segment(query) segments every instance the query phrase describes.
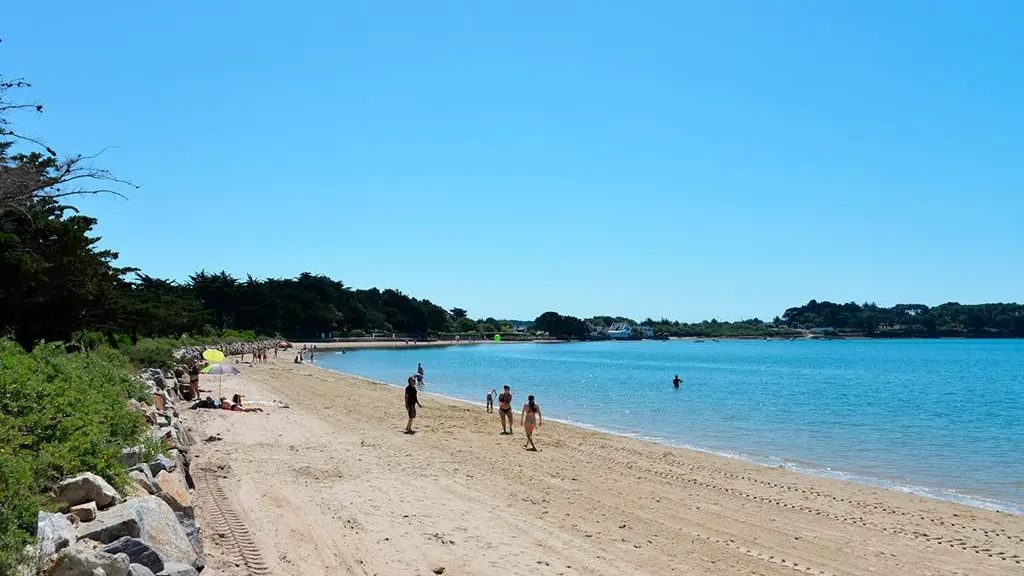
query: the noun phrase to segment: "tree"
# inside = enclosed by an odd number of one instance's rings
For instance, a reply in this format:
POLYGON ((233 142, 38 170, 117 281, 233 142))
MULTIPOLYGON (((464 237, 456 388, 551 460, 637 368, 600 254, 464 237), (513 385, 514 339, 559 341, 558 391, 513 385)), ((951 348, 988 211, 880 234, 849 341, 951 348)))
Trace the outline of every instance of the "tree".
POLYGON ((10 97, 11 91, 31 87, 22 79, 8 80, 0 77, 0 213, 28 208, 34 199, 45 197, 60 199, 75 195, 106 193, 121 195, 114 188, 93 188, 82 184, 100 182, 107 184, 135 186, 129 182, 117 178, 109 171, 94 167, 89 163, 99 155, 87 156, 79 154, 60 159, 56 151, 38 139, 26 135, 15 130, 10 119, 10 114, 21 111, 31 111, 42 113, 44 109, 41 104, 13 101, 10 97))
POLYGON ((552 336, 559 338, 570 339, 574 338, 581 339, 586 338, 589 332, 585 322, 573 316, 563 316, 553 311, 549 311, 539 316, 534 323, 534 329, 542 332, 546 332, 552 336))
POLYGON ((452 308, 450 311, 451 316, 455 319, 459 319, 466 318, 468 313, 467 310, 460 308, 452 308))
POLYGON ((39 340, 70 340, 73 334, 88 328, 104 325, 111 319, 111 308, 123 275, 129 270, 113 267, 117 253, 96 248, 99 238, 91 235, 96 219, 77 214, 74 209, 48 197, 31 198, 21 209, 0 213, 0 306, 0 326, 11 331, 22 346, 30 348, 39 340))

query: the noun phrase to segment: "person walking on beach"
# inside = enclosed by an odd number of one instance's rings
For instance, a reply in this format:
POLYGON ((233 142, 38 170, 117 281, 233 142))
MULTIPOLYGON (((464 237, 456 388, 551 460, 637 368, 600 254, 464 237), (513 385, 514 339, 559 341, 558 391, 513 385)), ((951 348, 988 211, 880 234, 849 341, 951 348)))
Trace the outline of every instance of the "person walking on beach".
POLYGON ((498 396, 499 408, 499 412, 503 431, 502 434, 510 435, 513 433, 514 417, 511 405, 512 399, 509 385, 504 385, 502 394, 498 396), (508 421, 508 425, 506 430, 506 417, 508 421))
POLYGON ((416 417, 416 408, 422 406, 418 401, 417 391, 414 377, 410 376, 408 379, 408 384, 405 390, 405 404, 408 416, 408 422, 405 431, 406 434, 413 434, 414 432, 412 428, 413 421, 416 417))
POLYGON ((495 389, 491 389, 486 396, 486 409, 487 413, 493 413, 493 400, 497 393, 495 389))
POLYGON ((676 389, 680 388, 682 381, 679 376, 678 373, 673 380, 673 384, 676 389))
POLYGON ((527 404, 524 404, 521 416, 521 421, 523 425, 526 436, 526 443, 523 447, 533 451, 537 451, 532 435, 535 428, 542 425, 542 418, 540 406, 536 404, 534 396, 530 394, 527 404))

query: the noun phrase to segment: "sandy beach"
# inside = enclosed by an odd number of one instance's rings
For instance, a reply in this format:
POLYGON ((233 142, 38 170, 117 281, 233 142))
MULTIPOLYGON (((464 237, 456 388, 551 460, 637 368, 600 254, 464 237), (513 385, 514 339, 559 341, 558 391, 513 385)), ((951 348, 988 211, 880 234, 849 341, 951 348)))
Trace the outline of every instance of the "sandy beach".
MULTIPOLYGON (((547 575, 721 574, 768 575, 793 573, 847 575, 1024 574, 1024 517, 792 472, 595 432, 551 422, 537 430, 538 453, 523 450, 521 427, 512 437, 501 436, 497 413, 488 414, 481 408, 422 393, 416 436, 404 435, 405 415, 401 389, 292 362, 290 351, 271 364, 241 368, 243 375, 222 380, 224 395, 240 392, 264 413, 191 410, 182 415, 196 440, 192 464, 210 573, 227 576, 248 574, 473 575, 524 573, 547 575)), ((202 386, 217 391, 217 378, 204 376, 202 386)), ((528 391, 514 389, 517 412, 528 391)))

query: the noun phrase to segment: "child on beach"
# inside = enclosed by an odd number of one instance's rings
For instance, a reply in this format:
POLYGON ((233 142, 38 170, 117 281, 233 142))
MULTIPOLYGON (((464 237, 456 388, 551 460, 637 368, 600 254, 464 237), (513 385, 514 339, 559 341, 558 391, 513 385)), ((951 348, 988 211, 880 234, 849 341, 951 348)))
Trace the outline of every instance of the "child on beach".
POLYGON ((496 389, 491 389, 486 395, 486 409, 487 413, 493 413, 493 399, 497 394, 496 389))
POLYGON ((539 404, 535 404, 535 397, 531 394, 528 398, 528 403, 523 406, 521 418, 526 436, 526 443, 523 447, 533 451, 537 451, 532 436, 534 428, 542 425, 542 418, 539 404))

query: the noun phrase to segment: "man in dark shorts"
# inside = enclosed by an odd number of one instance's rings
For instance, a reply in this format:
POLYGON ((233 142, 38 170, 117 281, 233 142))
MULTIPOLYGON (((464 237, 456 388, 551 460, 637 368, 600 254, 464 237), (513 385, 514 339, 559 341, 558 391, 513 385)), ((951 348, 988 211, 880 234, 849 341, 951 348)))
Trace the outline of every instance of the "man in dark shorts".
POLYGON ((503 431, 501 433, 511 435, 514 422, 514 418, 512 410, 512 396, 509 385, 504 385, 502 394, 498 396, 499 408, 499 412, 503 431), (508 426, 506 431, 506 417, 508 420, 508 426))
POLYGON ((408 380, 408 384, 405 390, 405 404, 408 415, 408 422, 405 431, 406 434, 412 434, 413 432, 412 427, 413 421, 416 417, 416 410, 417 406, 421 406, 418 400, 415 377, 410 376, 408 380))

